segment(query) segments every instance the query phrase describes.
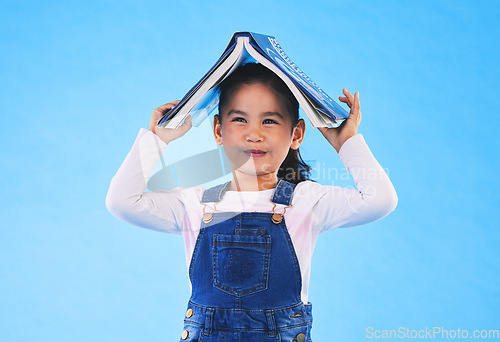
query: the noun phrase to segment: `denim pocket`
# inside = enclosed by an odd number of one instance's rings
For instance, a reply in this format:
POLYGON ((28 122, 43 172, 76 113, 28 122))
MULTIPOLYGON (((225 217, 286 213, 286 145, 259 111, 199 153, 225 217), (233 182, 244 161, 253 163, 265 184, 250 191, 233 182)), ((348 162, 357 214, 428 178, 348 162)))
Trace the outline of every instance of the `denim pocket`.
POLYGON ((228 293, 239 296, 245 296, 266 289, 268 285, 268 278, 270 259, 271 235, 232 235, 214 234, 213 239, 213 268, 214 286, 228 293))

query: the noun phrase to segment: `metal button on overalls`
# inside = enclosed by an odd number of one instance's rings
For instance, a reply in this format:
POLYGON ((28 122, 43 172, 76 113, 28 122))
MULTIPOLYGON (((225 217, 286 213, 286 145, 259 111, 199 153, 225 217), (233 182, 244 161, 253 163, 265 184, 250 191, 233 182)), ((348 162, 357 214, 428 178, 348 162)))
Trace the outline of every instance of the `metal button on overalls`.
POLYGON ((306 337, 304 333, 300 333, 296 335, 293 341, 294 342, 304 342, 306 337))
POLYGON ((181 336, 182 340, 186 340, 188 338, 189 334, 190 333, 186 330, 183 331, 181 336))
POLYGON ((298 260, 286 224, 284 214, 285 210, 290 207, 296 184, 280 180, 276 186, 270 202, 276 204, 271 212, 218 212, 209 210, 222 200, 231 183, 229 182, 204 190, 201 202, 205 205, 204 218, 201 222, 189 269, 192 290, 185 321, 185 329, 190 331, 191 339, 196 340, 199 336, 204 342, 227 341, 295 341, 300 342, 309 341, 312 321, 311 303, 304 304, 301 300, 301 275, 298 260), (207 203, 215 204, 208 208, 207 203))

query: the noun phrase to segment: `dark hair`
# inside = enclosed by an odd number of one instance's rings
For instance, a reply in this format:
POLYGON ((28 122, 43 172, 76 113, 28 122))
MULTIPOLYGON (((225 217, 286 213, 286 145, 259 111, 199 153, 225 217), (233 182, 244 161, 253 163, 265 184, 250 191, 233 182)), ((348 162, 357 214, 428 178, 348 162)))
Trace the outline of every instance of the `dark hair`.
MULTIPOLYGON (((222 122, 221 114, 225 106, 227 105, 234 94, 242 85, 247 84, 260 83, 267 86, 281 98, 292 120, 292 131, 299 121, 299 104, 295 97, 286 84, 272 71, 261 64, 255 63, 248 63, 239 67, 233 72, 222 82, 216 88, 219 93, 219 121, 222 122)), ((297 184, 310 178, 311 167, 306 164, 302 159, 299 149, 294 150, 290 148, 287 155, 278 172, 278 178, 297 184)))

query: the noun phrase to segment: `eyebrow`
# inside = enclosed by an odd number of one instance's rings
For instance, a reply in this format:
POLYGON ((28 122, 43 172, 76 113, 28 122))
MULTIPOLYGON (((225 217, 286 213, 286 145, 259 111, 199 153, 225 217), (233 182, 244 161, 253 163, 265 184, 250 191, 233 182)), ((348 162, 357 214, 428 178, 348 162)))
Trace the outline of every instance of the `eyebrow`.
MULTIPOLYGON (((285 119, 283 115, 281 113, 277 112, 266 112, 262 114, 266 117, 271 116, 277 116, 282 119, 284 120, 285 119)), ((227 115, 229 116, 232 114, 239 114, 245 116, 247 116, 247 113, 243 111, 233 109, 229 111, 227 115)))

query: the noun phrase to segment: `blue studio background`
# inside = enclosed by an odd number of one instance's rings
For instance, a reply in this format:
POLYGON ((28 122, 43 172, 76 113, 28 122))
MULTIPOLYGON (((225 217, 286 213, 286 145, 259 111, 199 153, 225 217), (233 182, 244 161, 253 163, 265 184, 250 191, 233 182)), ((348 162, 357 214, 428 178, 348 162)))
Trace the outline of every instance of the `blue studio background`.
MULTIPOLYGON (((0 340, 5 341, 178 341, 189 293, 182 238, 132 226, 115 219, 107 210, 104 202, 110 181, 130 149, 141 127, 147 128, 153 108, 182 96, 217 60, 234 32, 246 30, 275 36, 291 59, 337 101, 343 87, 359 92, 363 116, 359 130, 379 162, 387 170, 400 198, 397 209, 386 218, 367 225, 327 232, 319 237, 313 258, 310 292, 314 318, 312 337, 316 341, 372 341, 367 330, 443 328, 449 330, 499 329, 500 289, 498 171, 499 139, 497 135, 499 95, 498 1, 300 1, 274 2, 257 0, 249 2, 225 1, 0 1, 0 98, 2 155, 1 159, 0 302, 0 340)), ((301 155, 318 169, 314 179, 326 184, 353 186, 336 153, 319 132, 308 125, 301 155)), ((200 144, 194 138, 185 138, 182 144, 200 144)))

